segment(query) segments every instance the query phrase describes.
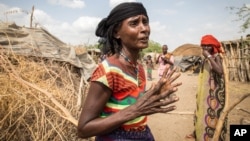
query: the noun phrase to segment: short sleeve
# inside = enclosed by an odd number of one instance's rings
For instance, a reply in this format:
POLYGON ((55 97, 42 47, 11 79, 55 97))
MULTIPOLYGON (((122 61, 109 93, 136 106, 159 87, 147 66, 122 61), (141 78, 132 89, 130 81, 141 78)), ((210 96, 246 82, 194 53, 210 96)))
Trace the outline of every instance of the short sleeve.
POLYGON ((112 78, 112 74, 111 76, 112 72, 111 74, 108 65, 107 67, 107 63, 108 62, 104 61, 103 62, 98 64, 98 66, 94 71, 91 77, 91 81, 93 82, 96 81, 94 82, 99 82, 112 89, 113 83, 112 78))

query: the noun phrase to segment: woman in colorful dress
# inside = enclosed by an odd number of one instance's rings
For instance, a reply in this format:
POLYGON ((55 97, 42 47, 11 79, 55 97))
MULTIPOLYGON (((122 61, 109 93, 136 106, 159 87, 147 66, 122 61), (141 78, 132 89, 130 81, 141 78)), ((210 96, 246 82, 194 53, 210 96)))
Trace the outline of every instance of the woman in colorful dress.
POLYGON ((164 113, 172 111, 176 109, 176 105, 169 105, 179 100, 179 97, 169 98, 168 95, 177 91, 177 87, 181 85, 181 83, 173 83, 180 75, 180 74, 173 75, 174 71, 170 74, 165 73, 163 77, 157 84, 153 86, 145 93, 146 79, 143 65, 138 63, 139 55, 141 50, 148 47, 148 44, 150 32, 149 19, 145 8, 141 3, 133 2, 127 2, 118 5, 111 11, 107 18, 104 18, 98 25, 96 31, 96 35, 102 38, 102 51, 112 55, 101 62, 93 73, 90 80, 90 87, 83 107, 79 118, 78 127, 78 136, 82 138, 88 138, 94 136, 96 141, 154 141, 154 138, 147 124, 147 115, 158 113, 164 113), (159 91, 165 88, 162 93, 159 91))
POLYGON ((168 53, 168 47, 167 45, 163 45, 162 48, 162 54, 159 55, 156 60, 156 64, 159 64, 158 70, 158 74, 159 78, 161 78, 165 69, 168 69, 169 70, 168 73, 171 72, 172 69, 174 65, 174 56, 170 53, 168 53))
MULTIPOLYGON (((197 141, 208 141, 212 139, 214 134, 217 123, 221 113, 225 105, 225 80, 223 70, 222 61, 223 61, 220 55, 222 51, 220 43, 214 36, 210 35, 206 35, 202 37, 201 41, 202 53, 204 57, 203 63, 201 69, 199 76, 198 88, 197 99, 197 107, 195 115, 195 130, 194 134, 188 137, 194 136, 197 141)), ((224 141, 227 129, 227 117, 223 125, 221 133, 219 139, 220 141, 224 141)))

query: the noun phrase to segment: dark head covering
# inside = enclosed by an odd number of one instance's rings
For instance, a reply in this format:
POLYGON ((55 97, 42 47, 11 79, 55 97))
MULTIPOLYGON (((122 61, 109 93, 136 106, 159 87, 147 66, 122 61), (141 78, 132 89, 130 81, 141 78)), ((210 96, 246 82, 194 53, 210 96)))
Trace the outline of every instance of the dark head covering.
POLYGON ((212 45, 213 49, 213 50, 212 54, 221 53, 222 53, 221 45, 219 41, 212 35, 204 35, 201 40, 201 45, 212 45))
POLYGON ((102 20, 98 25, 97 29, 96 30, 96 35, 100 37, 104 37, 106 36, 105 34, 110 26, 114 24, 118 23, 130 17, 142 14, 148 17, 147 14, 146 10, 142 4, 141 3, 131 2, 125 2, 127 3, 122 3, 118 5, 112 10, 107 18, 102 19, 102 20))
POLYGON ((114 40, 118 40, 113 37, 114 30, 118 24, 122 22, 124 20, 130 17, 143 14, 144 15, 148 18, 148 16, 146 10, 142 4, 137 2, 126 2, 118 5, 109 13, 108 17, 102 19, 98 25, 95 34, 97 35, 95 36, 101 37, 101 40, 99 40, 101 44, 104 44, 104 46, 108 46, 108 48, 111 48, 111 53, 112 51, 114 54, 114 49, 112 49, 113 45, 114 47, 114 42, 119 42, 114 40))

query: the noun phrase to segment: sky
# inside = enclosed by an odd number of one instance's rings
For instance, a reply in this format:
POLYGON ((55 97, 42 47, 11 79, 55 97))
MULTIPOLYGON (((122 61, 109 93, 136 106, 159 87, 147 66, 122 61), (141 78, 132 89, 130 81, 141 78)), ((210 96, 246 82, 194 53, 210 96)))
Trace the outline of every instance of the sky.
POLYGON ((237 11, 230 10, 229 7, 241 8, 245 4, 250 4, 249 0, 0 0, 0 22, 15 22, 17 25, 29 27, 32 8, 34 5, 33 24, 44 28, 59 39, 68 44, 77 45, 81 44, 88 45, 96 44, 99 38, 95 36, 95 30, 101 19, 107 17, 112 8, 121 2, 130 1, 134 1, 141 2, 146 9, 149 17, 151 32, 149 39, 162 45, 167 44, 170 52, 171 51, 184 44, 200 44, 200 38, 206 34, 212 34, 220 41, 225 41, 239 39, 250 33, 249 29, 241 33, 240 26, 244 21, 236 21, 239 17, 234 13, 237 11))

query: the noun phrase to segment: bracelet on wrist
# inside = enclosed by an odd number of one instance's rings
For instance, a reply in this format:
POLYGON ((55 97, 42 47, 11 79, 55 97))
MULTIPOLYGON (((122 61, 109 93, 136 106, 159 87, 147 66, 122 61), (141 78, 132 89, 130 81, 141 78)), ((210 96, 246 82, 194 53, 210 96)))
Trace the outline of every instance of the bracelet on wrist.
POLYGON ((212 56, 213 55, 208 55, 207 58, 211 58, 212 56))

